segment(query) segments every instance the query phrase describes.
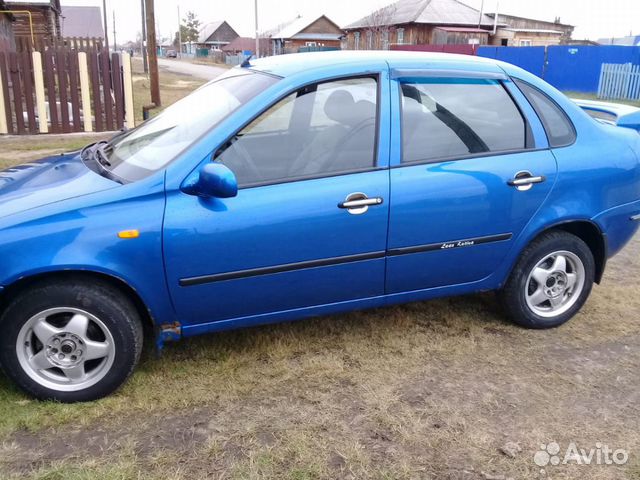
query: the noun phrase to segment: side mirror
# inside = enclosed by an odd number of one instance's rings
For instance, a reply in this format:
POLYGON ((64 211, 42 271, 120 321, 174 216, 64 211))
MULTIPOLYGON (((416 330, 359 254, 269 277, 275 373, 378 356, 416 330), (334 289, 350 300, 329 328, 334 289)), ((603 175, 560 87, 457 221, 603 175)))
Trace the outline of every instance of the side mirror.
POLYGON ((237 196, 238 187, 237 180, 233 172, 227 167, 219 163, 208 163, 201 169, 195 181, 183 187, 183 191, 186 193, 203 197, 229 198, 237 196))

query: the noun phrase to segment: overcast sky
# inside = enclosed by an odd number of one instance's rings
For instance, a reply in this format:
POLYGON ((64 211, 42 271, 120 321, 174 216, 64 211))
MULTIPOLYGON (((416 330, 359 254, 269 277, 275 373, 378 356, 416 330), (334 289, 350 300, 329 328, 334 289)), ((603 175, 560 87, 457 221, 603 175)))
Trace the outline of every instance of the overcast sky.
MULTIPOLYGON (((499 11, 503 13, 553 21, 555 17, 560 17, 562 22, 576 25, 575 39, 595 39, 603 37, 617 37, 632 34, 640 35, 640 0, 500 0, 499 11)), ((243 36, 252 36, 254 29, 254 0, 156 0, 156 20, 161 36, 170 38, 178 28, 178 5, 183 16, 190 10, 194 11, 203 23, 225 19, 243 36)), ((394 2, 386 0, 258 0, 260 31, 272 28, 300 14, 306 16, 325 14, 341 26, 345 25, 366 15, 373 10, 394 2)), ((109 20, 109 36, 113 36, 112 11, 115 10, 118 42, 135 39, 141 28, 139 0, 106 0, 109 20)), ((102 0, 62 0, 62 5, 102 5, 102 0)), ((496 7, 496 0, 485 0, 485 11, 494 12, 496 7)), ((468 4, 479 9, 482 0, 463 0, 468 4)))

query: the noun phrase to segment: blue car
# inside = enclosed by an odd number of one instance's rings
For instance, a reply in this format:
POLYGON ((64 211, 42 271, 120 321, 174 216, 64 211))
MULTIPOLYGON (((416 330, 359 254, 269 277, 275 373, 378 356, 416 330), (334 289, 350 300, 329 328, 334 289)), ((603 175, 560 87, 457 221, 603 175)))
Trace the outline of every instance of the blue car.
POLYGON ((506 63, 466 56, 395 52, 331 52, 278 56, 248 62, 209 83, 140 127, 71 153, 0 171, 0 362, 8 377, 36 398, 69 402, 94 400, 115 391, 135 369, 145 340, 161 348, 166 341, 212 332, 441 297, 496 290, 510 319, 526 328, 556 328, 576 315, 603 274, 607 260, 623 248, 640 227, 640 135, 633 122, 599 121, 539 78, 506 63))

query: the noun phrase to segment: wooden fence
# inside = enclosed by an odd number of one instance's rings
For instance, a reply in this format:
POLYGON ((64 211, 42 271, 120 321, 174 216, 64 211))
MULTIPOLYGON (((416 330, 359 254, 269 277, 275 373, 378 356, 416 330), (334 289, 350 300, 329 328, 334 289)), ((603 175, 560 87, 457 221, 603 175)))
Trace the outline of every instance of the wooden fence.
POLYGON ((94 37, 68 37, 52 39, 44 36, 37 36, 33 45, 30 37, 26 37, 19 37, 15 39, 16 47, 16 52, 27 52, 38 51, 43 52, 49 49, 58 49, 71 48, 79 51, 100 50, 104 49, 103 39, 94 37))
POLYGON ((629 63, 625 64, 602 64, 598 92, 598 98, 616 100, 632 100, 636 101, 640 100, 640 65, 635 65, 629 63))
POLYGON ((50 48, 44 51, 0 53, 0 134, 68 133, 86 131, 113 131, 121 129, 125 126, 132 128, 134 124, 131 71, 129 54, 110 54, 105 50, 89 49, 83 52, 70 48, 50 48))

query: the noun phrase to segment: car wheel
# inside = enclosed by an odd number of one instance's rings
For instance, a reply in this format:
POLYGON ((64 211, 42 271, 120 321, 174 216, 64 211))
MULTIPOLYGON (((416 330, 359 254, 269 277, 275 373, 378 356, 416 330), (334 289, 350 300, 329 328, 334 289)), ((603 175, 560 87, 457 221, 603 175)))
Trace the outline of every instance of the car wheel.
POLYGON ((569 320, 582 308, 590 293, 594 282, 595 264, 592 252, 583 240, 569 233, 560 231, 554 231, 545 234, 530 244, 523 252, 500 294, 501 301, 508 315, 515 323, 527 328, 539 329, 552 328, 563 324, 569 320))
POLYGON ((62 281, 41 283, 17 295, 0 317, 0 364, 7 375, 26 392, 39 399, 49 399, 67 403, 95 400, 111 393, 121 386, 131 373, 139 360, 143 344, 143 330, 139 314, 130 299, 118 290, 103 282, 62 281))

